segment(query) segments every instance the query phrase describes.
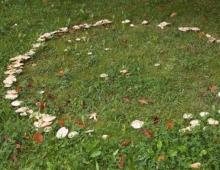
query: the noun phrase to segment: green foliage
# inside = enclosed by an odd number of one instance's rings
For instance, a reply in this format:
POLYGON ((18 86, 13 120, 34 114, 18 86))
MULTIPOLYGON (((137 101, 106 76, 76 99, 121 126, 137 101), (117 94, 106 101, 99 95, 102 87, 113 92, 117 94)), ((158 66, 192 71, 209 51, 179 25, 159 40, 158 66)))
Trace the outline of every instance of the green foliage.
MULTIPOLYGON (((180 134, 178 130, 188 124, 182 120, 182 113, 191 111, 195 116, 201 111, 209 111, 218 121, 220 116, 217 112, 220 100, 206 89, 211 84, 220 85, 219 64, 218 58, 220 47, 215 44, 207 44, 206 39, 192 33, 186 34, 177 31, 177 26, 198 26, 205 31, 216 36, 219 35, 219 13, 220 3, 216 0, 211 1, 203 0, 198 2, 178 0, 174 2, 161 0, 153 1, 146 0, 133 2, 128 0, 98 1, 73 1, 69 0, 61 1, 39 1, 15 1, 1 0, 0 11, 0 33, 1 37, 0 46, 0 82, 4 79, 4 72, 10 58, 26 51, 41 33, 48 32, 64 26, 86 22, 93 23, 99 19, 106 18, 114 21, 113 25, 107 28, 94 28, 69 34, 51 41, 37 53, 35 58, 24 67, 24 74, 18 77, 18 85, 23 89, 21 99, 34 108, 36 101, 43 100, 48 104, 45 112, 56 115, 60 119, 65 119, 65 126, 80 132, 79 138, 59 140, 55 138, 55 131, 60 127, 55 123, 53 127, 54 131, 44 135, 44 141, 41 145, 33 142, 32 137, 34 133, 32 121, 15 115, 8 101, 0 100, 0 137, 0 169, 118 169, 118 164, 121 154, 125 154, 125 169, 188 169, 190 164, 196 162, 202 162, 202 169, 220 169, 219 158, 220 142, 219 144, 220 131, 219 127, 208 127, 204 132, 201 126, 191 133, 180 134), (132 129, 129 124, 135 119, 139 119, 145 122, 144 128, 151 129, 154 137, 149 139, 141 131, 132 129), (150 21, 150 25, 146 26, 139 25, 135 29, 120 24, 125 18, 131 19, 135 25, 146 19, 150 21), (82 120, 88 129, 94 128, 95 132, 90 136, 84 133, 84 130, 72 122, 76 120, 82 120), (163 31, 155 26, 162 20, 170 21, 172 25, 163 31), (153 104, 141 106, 137 101, 142 97, 154 100, 153 104), (97 112, 99 121, 95 123, 88 119, 88 113, 97 112), (174 120, 174 128, 167 131, 166 122, 170 119, 174 120), (119 142, 125 139, 131 140, 130 146, 122 147, 119 142), (102 73, 106 73, 110 76, 108 80, 103 80, 98 76, 102 73), (127 69, 131 75, 127 76, 118 73, 122 69, 127 69), (159 123, 154 125, 152 118, 156 114, 159 118, 159 123), (178 13, 176 17, 170 19, 169 14, 175 11, 178 13), (86 37, 86 41, 76 42, 76 38, 86 37), (109 138, 105 141, 100 137, 104 134, 108 134, 109 138), (44 96, 38 95, 40 90, 45 90, 44 96), (65 74, 59 77, 59 72, 62 68, 65 74), (123 101, 123 97, 129 97, 129 102, 123 101), (18 141, 22 149, 15 148, 18 141), (154 63, 160 63, 160 67, 155 67, 154 63), (32 87, 28 88, 27 83, 32 83, 32 87), (104 48, 112 48, 105 52, 104 48), (204 97, 199 93, 207 93, 204 97), (72 44, 66 41, 72 39, 72 44), (33 63, 38 65, 32 68, 33 63), (87 54, 92 51, 92 55, 87 54), (29 139, 25 138, 25 134, 29 139)), ((0 85, 0 93, 3 97, 5 89, 0 85)), ((205 125, 205 119, 201 125, 205 125)))

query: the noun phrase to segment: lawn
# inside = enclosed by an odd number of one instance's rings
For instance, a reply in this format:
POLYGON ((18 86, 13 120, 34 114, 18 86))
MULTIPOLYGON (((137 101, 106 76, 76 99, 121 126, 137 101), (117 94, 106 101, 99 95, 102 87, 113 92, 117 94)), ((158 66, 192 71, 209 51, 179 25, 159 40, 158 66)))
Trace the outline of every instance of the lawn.
POLYGON ((1 99, 0 104, 0 133, 0 169, 137 169, 181 169, 191 169, 191 165, 197 162, 201 164, 200 169, 220 169, 220 126, 207 125, 207 118, 213 118, 220 122, 220 98, 218 94, 220 83, 220 61, 218 60, 220 53, 219 43, 211 43, 207 41, 206 33, 220 39, 220 0, 202 0, 198 1, 182 0, 170 1, 160 0, 119 0, 103 1, 97 0, 89 1, 73 0, 55 1, 44 0, 28 1, 22 0, 16 1, 0 0, 0 33, 1 37, 0 46, 0 79, 2 83, 6 76, 4 73, 11 58, 28 51, 36 40, 41 34, 55 30, 61 27, 84 23, 92 24, 99 20, 106 18, 114 22, 109 25, 74 31, 54 38, 41 47, 30 61, 25 64, 22 74, 17 77, 17 81, 11 89, 16 89, 20 94, 18 99, 24 101, 24 105, 32 108, 36 111, 56 116, 51 132, 45 133, 41 127, 37 132, 33 124, 35 120, 20 116, 14 111, 9 100, 5 100, 6 89, 3 82, 0 86, 1 99), (183 133, 179 130, 188 126, 190 121, 183 119, 183 113, 192 113, 193 119, 199 121, 199 125, 189 132, 183 133), (57 140, 56 133, 61 127, 65 127, 72 131, 77 131, 79 135, 71 139, 67 137, 57 140), (202 30, 198 32, 182 32, 177 29, 181 26, 193 26, 198 27, 202 30), (145 124, 139 129, 133 129, 131 123, 135 120, 141 120, 145 124), (172 24, 162 29, 156 26, 164 20, 172 24), (120 23, 126 19, 130 19, 134 27, 120 23), (96 112, 97 120, 89 119, 89 114, 96 112), (141 25, 143 20, 149 20, 149 25, 141 25), (207 116, 201 117, 200 112, 209 112, 207 116), (40 134, 43 139, 36 138, 36 134, 40 134), (88 129, 95 132, 87 133, 88 129), (169 16, 175 12, 176 16, 169 16))

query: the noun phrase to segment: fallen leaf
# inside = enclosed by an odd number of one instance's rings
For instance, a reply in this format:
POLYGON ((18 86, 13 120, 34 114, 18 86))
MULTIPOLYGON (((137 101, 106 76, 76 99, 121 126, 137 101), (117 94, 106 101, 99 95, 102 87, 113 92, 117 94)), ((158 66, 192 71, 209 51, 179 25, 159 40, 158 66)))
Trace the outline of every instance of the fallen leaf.
POLYGON ((57 122, 59 126, 64 126, 65 122, 64 119, 58 119, 57 122))
POLYGON ((78 119, 73 122, 78 126, 83 129, 86 127, 83 121, 82 121, 78 119))
POLYGON ((129 97, 127 96, 125 96, 122 98, 124 102, 129 103, 131 101, 129 97))
POLYGON ((172 12, 170 15, 170 17, 174 17, 178 14, 176 12, 172 12))
POLYGON ((119 155, 118 167, 121 169, 125 167, 125 163, 126 157, 127 155, 123 153, 119 155))
POLYGON ((154 123, 155 125, 159 123, 160 119, 158 116, 152 116, 153 125, 154 123))
POLYGON ((210 85, 209 85, 208 89, 210 92, 215 94, 217 91, 218 87, 216 85, 212 84, 210 85))
POLYGON ((167 129, 172 129, 174 126, 174 121, 172 120, 168 120, 167 122, 166 120, 166 125, 167 129))
POLYGON ((61 69, 58 74, 60 77, 63 77, 65 73, 63 69, 61 69))
POLYGON ((37 143, 39 144, 43 142, 44 138, 42 134, 40 132, 36 132, 33 136, 33 140, 37 143))
POLYGON ((30 137, 27 133, 26 131, 23 135, 23 138, 27 140, 31 139, 30 138, 30 137))
POLYGON ((121 148, 122 147, 126 147, 130 145, 131 144, 131 140, 127 139, 124 140, 123 139, 120 143, 121 148))
POLYGON ((149 99, 142 98, 138 100, 139 104, 144 105, 153 104, 155 102, 153 100, 149 99))
POLYGON ((53 95, 49 93, 47 95, 48 100, 49 99, 54 100, 56 97, 53 95))
POLYGON ((163 155, 159 155, 157 159, 158 161, 162 161, 165 160, 165 156, 163 155))
POLYGON ((20 93, 22 90, 22 88, 18 86, 16 88, 17 93, 20 93))
POLYGON ((28 88, 32 88, 33 86, 32 82, 28 82, 27 86, 28 88))
POLYGON ((19 141, 16 141, 16 149, 19 150, 21 149, 21 145, 19 141))
POLYGON ((153 132, 151 130, 147 129, 144 129, 142 130, 144 135, 145 136, 149 138, 153 138, 153 132))
POLYGON ((15 153, 11 155, 10 158, 13 162, 17 162, 17 155, 15 153))
POLYGON ((43 111, 46 107, 46 103, 42 101, 38 101, 40 102, 37 102, 37 106, 39 107, 40 111, 43 111))
POLYGON ((8 141, 10 140, 10 136, 8 135, 4 135, 3 137, 3 141, 7 142, 8 141))

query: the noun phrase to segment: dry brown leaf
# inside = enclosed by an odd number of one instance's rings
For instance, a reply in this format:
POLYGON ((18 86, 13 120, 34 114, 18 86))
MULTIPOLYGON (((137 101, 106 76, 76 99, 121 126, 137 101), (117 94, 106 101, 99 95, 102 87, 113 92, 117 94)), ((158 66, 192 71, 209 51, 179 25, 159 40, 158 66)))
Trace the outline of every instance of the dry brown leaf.
POLYGON ((120 143, 121 148, 122 147, 126 147, 130 145, 131 144, 131 140, 127 139, 124 140, 123 139, 120 143))
POLYGON ((6 142, 10 140, 10 136, 8 135, 4 135, 3 137, 3 141, 6 142))
POLYGON ((30 137, 27 133, 26 131, 23 135, 23 138, 27 140, 31 139, 30 138, 30 137))
POLYGON ((201 38, 205 36, 205 33, 201 31, 199 32, 198 33, 199 38, 201 38))
POLYGON ((17 155, 15 153, 10 156, 10 160, 14 161, 12 162, 17 162, 17 155))
POLYGON ((166 123, 167 130, 168 129, 172 129, 174 126, 174 121, 172 120, 168 120, 166 123))
POLYGON ((49 93, 48 92, 47 97, 48 99, 53 100, 56 98, 53 94, 49 93))
POLYGON ((37 102, 37 106, 39 107, 40 111, 43 111, 46 107, 46 103, 42 101, 38 101, 40 102, 37 102))
POLYGON ((139 104, 144 105, 153 104, 154 102, 154 101, 150 99, 141 98, 138 100, 139 104))
POLYGON ((162 155, 159 155, 157 159, 158 161, 162 161, 165 160, 165 155, 161 154, 162 155))
POLYGON ((20 142, 16 141, 16 149, 19 150, 21 149, 21 145, 20 142))
POLYGON ((124 96, 123 99, 123 100, 125 103, 129 103, 131 101, 129 97, 128 96, 124 96))
POLYGON ((125 167, 125 163, 126 157, 127 155, 123 153, 122 152, 119 156, 118 167, 121 169, 125 167))
POLYGON ((16 88, 17 93, 20 93, 22 90, 22 88, 18 86, 16 88))
POLYGON ((33 136, 33 140, 37 143, 39 144, 43 142, 44 138, 42 134, 40 132, 36 132, 33 136))
POLYGON ((28 88, 32 88, 33 86, 32 82, 28 82, 27 86, 28 88))
POLYGON ((144 136, 148 137, 149 138, 153 138, 153 136, 154 136, 152 131, 148 129, 143 129, 143 132, 144 136))
POLYGON ((63 69, 61 69, 58 74, 60 77, 63 77, 65 73, 63 69))
POLYGON ((208 89, 210 92, 215 94, 217 91, 218 87, 216 85, 212 84, 210 85, 209 85, 208 89))
POLYGON ((157 116, 152 116, 153 125, 154 123, 155 125, 159 123, 160 122, 160 118, 157 116))
POLYGON ((176 12, 172 12, 170 15, 170 17, 174 17, 178 14, 176 12))

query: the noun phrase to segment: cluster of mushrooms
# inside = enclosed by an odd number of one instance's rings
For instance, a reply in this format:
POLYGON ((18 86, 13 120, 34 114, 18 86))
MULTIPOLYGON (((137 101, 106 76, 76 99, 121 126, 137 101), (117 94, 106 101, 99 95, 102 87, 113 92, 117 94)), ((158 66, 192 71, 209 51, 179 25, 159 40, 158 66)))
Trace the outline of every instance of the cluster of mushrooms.
MULTIPOLYGON (((94 24, 89 24, 85 23, 85 24, 76 25, 69 27, 62 27, 55 31, 45 33, 39 36, 36 43, 33 44, 31 49, 27 52, 23 54, 14 57, 10 59, 10 63, 7 67, 5 74, 7 76, 3 82, 4 83, 4 87, 8 89, 5 96, 5 99, 11 100, 11 105, 15 110, 15 112, 21 116, 27 116, 33 120, 35 129, 38 130, 43 128, 43 132, 49 132, 52 128, 51 126, 56 118, 56 116, 39 112, 41 111, 35 111, 27 106, 26 107, 24 101, 18 100, 19 95, 19 91, 15 89, 11 89, 13 85, 17 80, 17 76, 23 72, 24 65, 26 62, 34 57, 38 49, 44 46, 47 41, 58 35, 63 35, 63 34, 83 29, 88 29, 92 27, 104 26, 112 23, 113 22, 107 19, 104 19, 99 21, 94 24)), ((66 127, 61 127, 58 131, 56 135, 57 138, 63 138, 67 136, 71 138, 78 135, 78 132, 75 131, 69 132, 66 127)), ((183 32, 187 32, 191 31, 195 32, 199 32, 201 28, 195 27, 179 27, 178 30, 183 32)), ((132 128, 139 128, 143 126, 144 122, 136 120, 131 123, 132 128)), ((209 42, 215 42, 219 44, 220 40, 215 38, 209 34, 205 34, 209 42)), ((164 21, 157 25, 159 28, 163 29, 172 24, 164 21)), ((126 19, 121 22, 123 24, 130 24, 130 27, 136 27, 130 20, 126 19)), ((144 25, 148 25, 149 23, 146 19, 140 24, 144 25)), ((106 73, 99 76, 105 78, 107 77, 106 73)), ((91 133, 95 130, 89 130, 85 133, 91 133)), ((107 139, 107 135, 103 135, 103 139, 107 139)), ((197 125, 193 125, 197 122, 192 122, 195 123, 189 127, 197 125)), ((127 72, 125 69, 122 73, 127 72)), ((106 48, 105 51, 110 50, 106 48)), ((188 128, 184 130, 190 130, 188 128)), ((213 120, 208 120, 211 122, 213 120)))

